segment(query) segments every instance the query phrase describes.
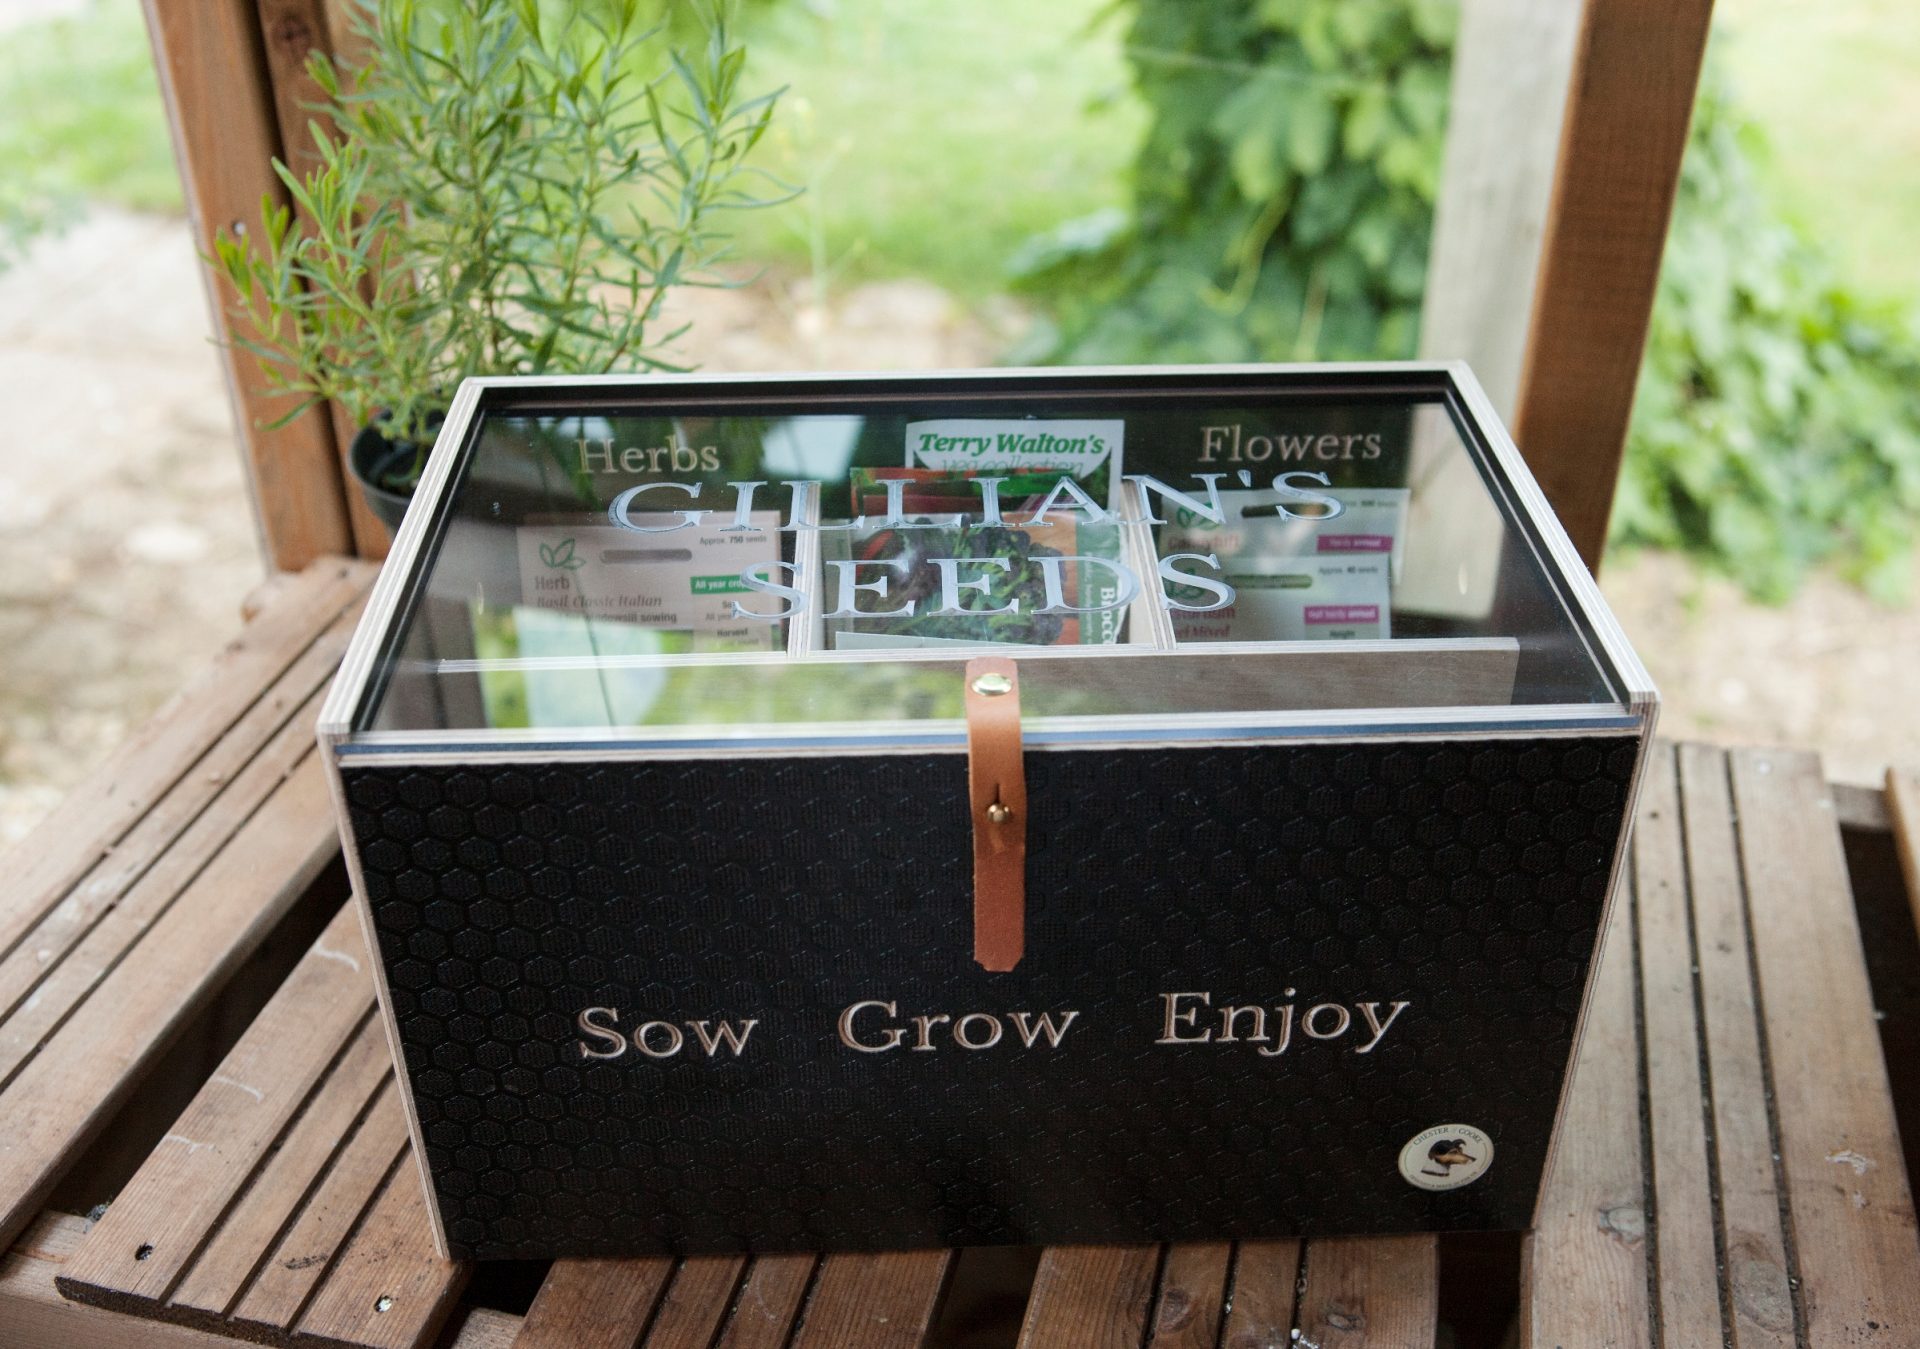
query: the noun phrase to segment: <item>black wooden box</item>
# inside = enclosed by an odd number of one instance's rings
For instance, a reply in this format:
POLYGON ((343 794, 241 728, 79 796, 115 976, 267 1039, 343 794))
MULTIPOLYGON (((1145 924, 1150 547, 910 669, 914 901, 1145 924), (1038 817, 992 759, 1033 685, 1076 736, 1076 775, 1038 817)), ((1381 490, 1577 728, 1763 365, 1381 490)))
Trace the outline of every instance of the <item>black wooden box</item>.
POLYGON ((468 382, 458 395, 320 725, 437 1231, 449 1254, 476 1258, 1200 1239, 1528 1227, 1531 1222, 1657 697, 1471 375, 1461 366, 1397 365, 468 382))

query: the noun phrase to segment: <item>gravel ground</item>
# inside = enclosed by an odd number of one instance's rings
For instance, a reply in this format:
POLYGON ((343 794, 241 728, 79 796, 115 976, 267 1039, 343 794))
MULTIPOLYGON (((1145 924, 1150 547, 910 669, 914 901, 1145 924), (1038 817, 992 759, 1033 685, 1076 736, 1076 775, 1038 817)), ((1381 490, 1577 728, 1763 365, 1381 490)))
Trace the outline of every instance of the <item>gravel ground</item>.
MULTIPOLYGON (((101 212, 0 276, 0 396, 15 429, 0 450, 0 843, 19 837, 115 743, 238 630, 238 604, 262 574, 218 354, 207 344, 206 311, 189 235, 182 221, 101 212)), ((1920 762, 1920 699, 1899 696, 1920 641, 1920 609, 1884 610, 1838 582, 1817 580, 1786 608, 1756 607, 1720 580, 1702 580, 1683 559, 1650 554, 1610 565, 1602 586, 1665 694, 1664 733, 1734 743, 1786 743, 1821 748, 1833 777, 1875 783, 1889 761, 1920 762)), ((737 291, 695 293, 680 308, 697 322, 685 354, 710 369, 907 368, 989 364, 1019 328, 1013 305, 969 313, 934 287, 903 281, 858 287, 816 302, 803 282, 765 281, 737 291)))
POLYGON ((0 275, 0 400, 14 429, 0 449, 0 841, 20 836, 92 765, 238 630, 238 604, 262 573, 217 353, 207 345, 205 308, 187 227, 180 221, 104 214, 39 245, 27 261, 0 275))

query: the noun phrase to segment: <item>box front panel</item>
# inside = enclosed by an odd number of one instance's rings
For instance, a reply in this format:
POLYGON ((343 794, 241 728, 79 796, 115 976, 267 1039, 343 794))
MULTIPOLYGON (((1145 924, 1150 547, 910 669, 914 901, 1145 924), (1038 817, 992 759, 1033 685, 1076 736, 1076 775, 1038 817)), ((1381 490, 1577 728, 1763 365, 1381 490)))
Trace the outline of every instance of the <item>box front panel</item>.
POLYGON ((1012 973, 987 974, 972 962, 971 840, 963 756, 938 755, 344 768, 345 791, 426 1153, 454 1254, 487 1257, 1179 1239, 1525 1227, 1538 1186, 1640 741, 1619 736, 1029 754, 1027 955, 1012 973))

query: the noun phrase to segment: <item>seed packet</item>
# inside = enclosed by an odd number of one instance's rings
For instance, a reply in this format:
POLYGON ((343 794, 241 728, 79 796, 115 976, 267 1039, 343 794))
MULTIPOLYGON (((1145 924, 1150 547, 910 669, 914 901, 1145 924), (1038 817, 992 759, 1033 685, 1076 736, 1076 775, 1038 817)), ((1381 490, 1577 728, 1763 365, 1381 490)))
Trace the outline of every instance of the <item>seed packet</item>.
MULTIPOLYGON (((875 618, 828 618, 829 643, 836 648, 924 645, 924 640, 1044 646, 1118 642, 1125 619, 1120 531, 1115 525, 1078 522, 1061 513, 1040 526, 990 526, 968 521, 905 529, 883 525, 821 535, 823 613, 833 611, 841 602, 838 562, 890 562, 856 572, 860 584, 886 579, 887 593, 853 592, 854 608, 875 618), (1000 613, 938 613, 947 601, 948 574, 952 576, 960 609, 1012 611, 1000 613), (1050 575, 1059 604, 1093 612, 1047 614, 1050 575)), ((929 517, 905 517, 916 525, 929 517)))
MULTIPOLYGON (((977 479, 990 477, 996 480, 991 497, 1006 524, 1017 525, 1032 518, 1064 475, 1059 469, 1006 471, 994 470, 863 467, 853 468, 850 478, 852 508, 855 514, 873 523, 886 519, 893 510, 889 493, 897 494, 899 512, 919 518, 950 517, 953 523, 985 520, 990 497, 977 479)), ((1047 519, 1074 519, 1076 504, 1068 500, 1049 513, 1047 519)))
MULTIPOLYGON (((1184 642, 1236 641, 1381 640, 1391 637, 1389 569, 1386 554, 1360 555, 1311 554, 1297 557, 1222 557, 1223 580, 1235 590, 1234 602, 1220 609, 1201 613, 1173 610, 1172 618, 1176 640, 1184 642)), ((1173 597, 1182 598, 1176 586, 1173 597)))
POLYGON ((1407 488, 1312 488, 1313 493, 1339 501, 1343 509, 1329 519, 1291 518, 1279 514, 1279 497, 1271 491, 1220 491, 1219 498, 1227 521, 1219 526, 1182 507, 1161 530, 1161 553, 1188 552, 1215 553, 1226 563, 1235 556, 1290 557, 1309 555, 1384 556, 1390 561, 1389 576, 1396 583, 1400 576, 1404 549, 1409 492, 1407 488))
MULTIPOLYGON (((1071 504, 1062 504, 1036 523, 1030 523, 1066 474, 1061 470, 972 465, 954 468, 854 468, 850 478, 852 509, 869 524, 857 531, 822 534, 822 562, 900 560, 905 569, 869 567, 858 574, 862 584, 887 577, 887 596, 855 591, 856 609, 881 615, 871 620, 831 619, 834 647, 921 644, 925 641, 1044 645, 1118 642, 1124 626, 1123 590, 1131 573, 1123 568, 1121 529, 1111 522, 1089 522, 1071 504), (976 615, 933 612, 947 603, 945 574, 937 559, 956 559, 959 607, 970 610, 1007 609, 1017 600, 1018 612, 976 615), (1002 479, 994 493, 1002 523, 985 524, 987 499, 976 480, 984 475, 1002 479), (1095 613, 1041 613, 1054 601, 1095 613), (883 616, 912 602, 913 615, 883 616), (923 527, 898 528, 895 520, 923 527), (1058 595, 1049 595, 1049 577, 1058 595)), ((823 611, 838 606, 838 568, 823 564, 823 611)))
POLYGON ((954 418, 910 423, 905 427, 904 466, 966 476, 1000 476, 1040 472, 1069 474, 1096 501, 1112 510, 1116 503, 1115 492, 1120 479, 1125 422, 1120 420, 998 419, 954 418))
MULTIPOLYGON (((546 524, 517 528, 516 535, 523 604, 531 608, 626 623, 652 630, 690 634, 689 649, 700 651, 775 650, 783 636, 778 624, 735 618, 731 602, 750 593, 739 577, 743 569, 780 561, 780 515, 770 511, 750 514, 753 531, 723 532, 716 522, 654 535, 603 524, 546 524)), ((633 514, 635 524, 653 526, 672 524, 673 514, 633 514)), ((552 625, 540 625, 538 632, 557 631, 552 625)), ((526 655, 556 654, 527 650, 526 655)))

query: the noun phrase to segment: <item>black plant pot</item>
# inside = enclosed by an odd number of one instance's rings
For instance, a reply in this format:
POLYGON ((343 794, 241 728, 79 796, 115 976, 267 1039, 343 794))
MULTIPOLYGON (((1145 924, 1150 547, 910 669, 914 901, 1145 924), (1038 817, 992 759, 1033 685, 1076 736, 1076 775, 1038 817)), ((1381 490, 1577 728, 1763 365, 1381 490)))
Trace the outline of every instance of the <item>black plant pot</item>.
POLYGON ((349 453, 349 464, 370 509, 391 530, 397 531, 412 498, 411 488, 404 493, 381 485, 383 481, 409 468, 416 454, 416 448, 410 444, 393 442, 383 435, 377 422, 363 427, 352 440, 349 453))

